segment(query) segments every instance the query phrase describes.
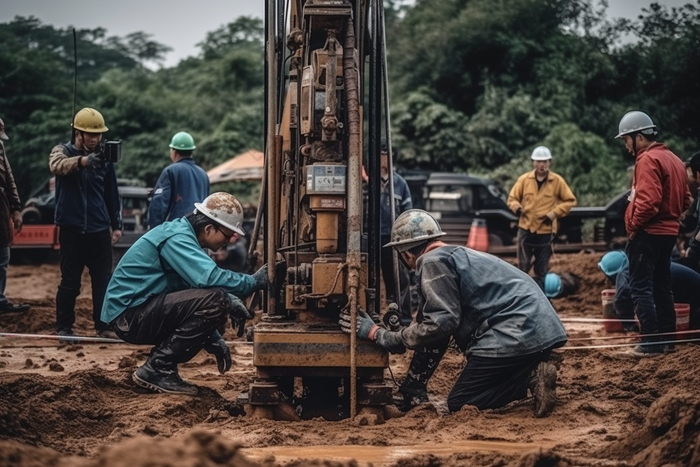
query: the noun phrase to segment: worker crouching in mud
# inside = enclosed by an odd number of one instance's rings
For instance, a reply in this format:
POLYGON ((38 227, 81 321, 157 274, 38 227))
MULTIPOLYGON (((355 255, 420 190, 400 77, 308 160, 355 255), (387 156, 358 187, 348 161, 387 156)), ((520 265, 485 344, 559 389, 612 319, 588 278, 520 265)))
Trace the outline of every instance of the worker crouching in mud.
POLYGON ((230 316, 233 328, 238 327, 238 336, 242 335, 246 319, 252 318, 241 299, 258 290, 265 288, 268 282, 266 264, 251 276, 219 268, 203 249, 219 250, 245 233, 241 226, 243 211, 239 202, 231 194, 219 192, 209 196, 201 203, 196 203, 194 212, 184 217, 159 225, 142 236, 126 253, 117 266, 110 281, 102 311, 102 318, 121 339, 132 344, 149 344, 154 346, 145 364, 136 370, 132 378, 139 385, 162 393, 197 395, 198 388, 182 380, 178 373, 178 364, 189 361, 202 349, 216 356, 219 373, 224 374, 231 366, 230 351, 218 330, 230 316))
MULTIPOLYGON (((398 392, 404 395, 400 408, 404 410, 428 400, 427 384, 447 349, 451 337, 466 355, 467 363, 448 396, 447 404, 450 412, 458 411, 465 405, 473 405, 480 409, 496 408, 527 397, 528 387, 534 397, 534 412, 537 417, 547 416, 556 406, 557 367, 550 362, 551 350, 565 344, 567 337, 562 323, 541 289, 529 275, 496 257, 460 246, 448 245, 438 239, 444 235, 435 219, 425 211, 415 209, 404 212, 397 218, 392 229, 391 240, 385 247, 395 247, 401 260, 411 269, 416 270, 420 300, 418 318, 409 326, 395 332, 379 327, 362 311, 358 316, 356 333, 360 338, 372 340, 392 353, 403 353, 407 348, 415 350, 408 373, 398 392)), ((340 325, 345 332, 350 332, 350 315, 341 314, 340 325)))

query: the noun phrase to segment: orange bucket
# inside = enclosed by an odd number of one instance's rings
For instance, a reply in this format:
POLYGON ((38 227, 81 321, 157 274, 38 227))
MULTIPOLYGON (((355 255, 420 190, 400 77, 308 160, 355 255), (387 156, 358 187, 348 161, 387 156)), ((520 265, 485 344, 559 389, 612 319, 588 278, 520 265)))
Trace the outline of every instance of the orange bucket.
POLYGON ((605 320, 603 324, 606 332, 622 332, 624 331, 622 323, 617 317, 613 306, 616 289, 604 289, 601 293, 601 297, 603 308, 603 317, 605 320))
MULTIPOLYGON (((690 305, 686 303, 675 303, 674 305, 676 316, 676 331, 686 331, 690 329, 690 305)), ((686 334, 677 334, 675 339, 684 339, 688 337, 686 334)))

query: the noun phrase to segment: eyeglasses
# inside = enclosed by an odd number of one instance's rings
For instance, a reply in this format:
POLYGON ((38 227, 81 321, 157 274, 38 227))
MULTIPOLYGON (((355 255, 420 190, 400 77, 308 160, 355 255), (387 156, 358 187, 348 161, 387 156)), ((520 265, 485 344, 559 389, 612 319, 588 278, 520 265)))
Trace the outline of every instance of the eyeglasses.
POLYGON ((212 224, 216 230, 220 232, 224 237, 225 238, 224 243, 224 247, 228 245, 231 241, 233 237, 239 235, 235 232, 232 232, 227 234, 221 227, 216 224, 212 224))

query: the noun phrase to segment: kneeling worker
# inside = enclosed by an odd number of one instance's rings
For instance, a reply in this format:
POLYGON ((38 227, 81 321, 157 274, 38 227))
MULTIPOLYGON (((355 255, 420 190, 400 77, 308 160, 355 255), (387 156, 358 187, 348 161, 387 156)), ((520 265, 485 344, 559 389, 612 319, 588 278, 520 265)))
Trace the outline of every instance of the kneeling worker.
MULTIPOLYGON (((360 338, 372 340, 392 353, 403 353, 407 347, 415 351, 406 379, 399 390, 404 396, 404 409, 413 402, 427 401, 427 383, 445 352, 452 337, 467 357, 467 363, 448 396, 447 404, 450 412, 458 411, 465 405, 473 405, 480 409, 497 408, 526 397, 528 388, 534 396, 535 416, 547 416, 556 405, 557 368, 549 360, 552 349, 565 345, 567 337, 562 323, 541 289, 529 275, 496 257, 460 246, 448 245, 438 239, 445 234, 432 216, 423 210, 414 209, 402 213, 393 224, 391 242, 384 247, 393 247, 408 267, 416 270, 420 294, 420 305, 417 320, 396 332, 379 327, 362 311, 358 316, 356 333, 360 338)), ((344 331, 351 332, 349 315, 341 314, 340 324, 344 331)))
POLYGON ((215 356, 219 372, 224 374, 231 366, 230 352, 218 329, 230 315, 233 328, 238 327, 238 336, 242 335, 245 320, 252 317, 240 299, 266 287, 268 281, 266 264, 251 276, 219 268, 203 249, 219 250, 242 235, 243 209, 235 197, 227 193, 218 192, 209 196, 201 203, 195 203, 195 212, 152 228, 129 248, 117 266, 109 283, 101 317, 122 340, 134 344, 149 344, 154 346, 146 363, 136 370, 132 378, 138 385, 163 393, 197 395, 197 387, 182 380, 178 373, 177 364, 191 360, 202 348, 215 356))

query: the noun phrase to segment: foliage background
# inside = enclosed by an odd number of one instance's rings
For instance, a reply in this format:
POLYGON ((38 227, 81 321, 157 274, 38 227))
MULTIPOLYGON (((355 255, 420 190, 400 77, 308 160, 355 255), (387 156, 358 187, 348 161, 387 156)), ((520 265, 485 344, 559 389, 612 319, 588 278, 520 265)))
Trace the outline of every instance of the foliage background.
MULTIPOLYGON (((393 146, 398 149, 396 164, 399 169, 463 171, 495 178, 508 190, 517 176, 530 168, 529 154, 539 143, 548 146, 554 154, 553 169, 568 179, 582 206, 603 204, 626 187, 631 159, 620 142, 614 139, 620 117, 628 110, 639 109, 649 113, 660 128, 662 139, 683 160, 700 148, 700 0, 675 8, 640 3, 637 20, 607 20, 604 0, 419 0, 409 5, 393 0, 385 0, 393 146)), ((169 161, 167 146, 172 135, 181 129, 192 133, 196 141, 195 160, 206 170, 250 148, 263 150, 264 76, 263 25, 261 19, 242 17, 206 35, 197 57, 187 58, 174 67, 151 70, 145 65, 161 61, 168 48, 142 32, 123 37, 109 37, 103 28, 76 30, 78 55, 76 101, 73 108, 73 31, 44 24, 35 18, 17 17, 0 25, 0 113, 11 139, 6 146, 23 200, 44 185, 49 177, 48 154, 54 145, 69 140, 72 113, 86 105, 101 110, 110 129, 107 138, 124 140, 123 158, 118 167, 119 177, 142 179, 151 187, 169 161)), ((251 186, 240 187, 255 203, 257 194, 251 186)))

